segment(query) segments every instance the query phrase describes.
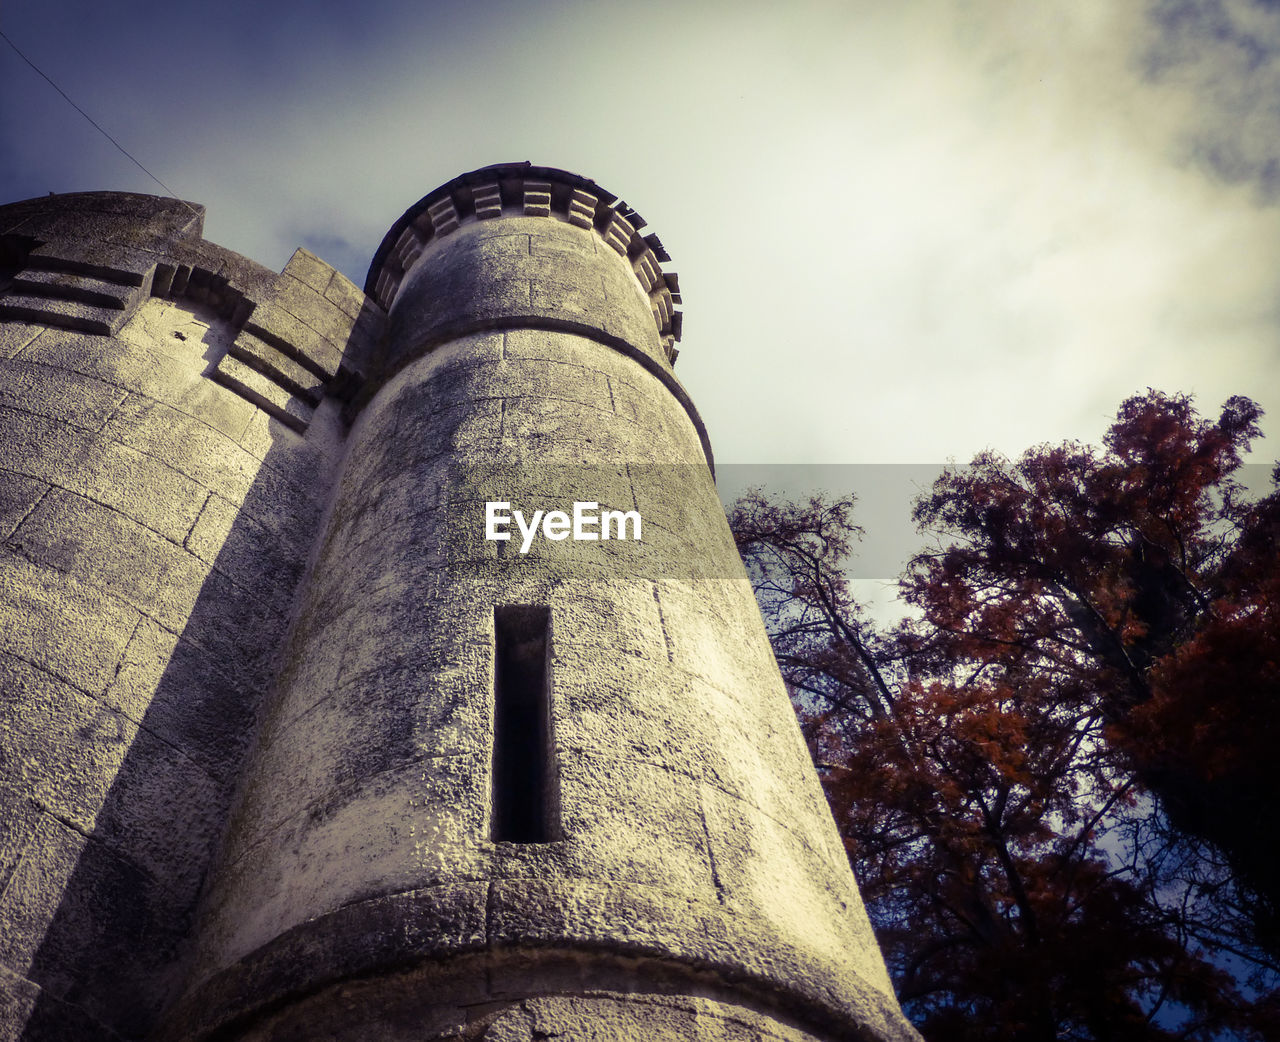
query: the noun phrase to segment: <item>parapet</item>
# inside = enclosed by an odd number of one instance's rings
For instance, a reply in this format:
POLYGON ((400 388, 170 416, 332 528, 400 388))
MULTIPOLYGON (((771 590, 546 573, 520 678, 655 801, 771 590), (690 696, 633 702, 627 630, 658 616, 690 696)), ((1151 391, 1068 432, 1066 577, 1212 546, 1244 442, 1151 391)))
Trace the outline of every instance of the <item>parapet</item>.
POLYGON ((526 162, 494 165, 460 175, 417 201, 389 230, 376 253, 366 281, 365 293, 386 311, 391 312, 406 275, 429 244, 451 234, 464 225, 505 216, 543 217, 596 232, 602 241, 627 262, 648 305, 667 363, 675 363, 682 327, 681 298, 677 274, 662 269, 670 259, 657 234, 640 234, 647 224, 633 208, 588 178, 552 167, 534 166, 526 162))
POLYGON ((204 305, 229 324, 233 341, 226 353, 214 361, 207 375, 298 433, 304 433, 324 394, 350 400, 363 380, 363 369, 384 326, 385 316, 349 279, 309 252, 299 248, 280 274, 201 237, 205 208, 182 200, 119 192, 53 194, 0 207, 0 321, 51 327, 102 336, 114 336, 153 297, 204 305))

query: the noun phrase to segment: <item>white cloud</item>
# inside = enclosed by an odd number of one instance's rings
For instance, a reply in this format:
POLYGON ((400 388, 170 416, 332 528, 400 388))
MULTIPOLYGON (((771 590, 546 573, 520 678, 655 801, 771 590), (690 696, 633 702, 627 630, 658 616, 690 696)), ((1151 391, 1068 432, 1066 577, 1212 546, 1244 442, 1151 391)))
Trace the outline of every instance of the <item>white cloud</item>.
MULTIPOLYGON (((564 166, 594 178, 638 207, 672 250, 688 306, 680 373, 705 416, 720 459, 746 461, 939 461, 990 445, 1014 454, 1035 441, 1099 437, 1122 397, 1148 386, 1196 391, 1206 412, 1231 393, 1252 393, 1276 414, 1278 210, 1262 189, 1274 120, 1275 98, 1277 17, 1250 3, 1155 3, 1156 21, 1138 5, 1100 1, 864 3, 622 5, 606 3, 430 5, 382 2, 363 15, 317 3, 267 21, 250 4, 224 6, 217 17, 141 25, 130 3, 77 23, 43 24, 29 11, 14 19, 68 79, 64 84, 180 193, 209 205, 208 236, 278 268, 298 242, 334 240, 343 264, 371 251, 403 208, 463 169, 516 158, 564 166)), ((152 186, 24 71, 1 67, 31 106, 0 103, 20 170, 32 173, 31 190, 152 186), (50 137, 23 120, 31 113, 60 129, 50 137)))

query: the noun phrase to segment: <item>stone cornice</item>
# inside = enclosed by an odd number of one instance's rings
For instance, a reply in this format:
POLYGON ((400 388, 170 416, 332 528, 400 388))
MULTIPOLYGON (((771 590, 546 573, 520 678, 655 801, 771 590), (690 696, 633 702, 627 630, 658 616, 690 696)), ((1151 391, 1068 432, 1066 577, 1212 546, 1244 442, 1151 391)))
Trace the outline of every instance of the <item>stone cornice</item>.
POLYGON ((518 163, 494 165, 461 175, 423 197, 392 226, 376 252, 365 283, 365 293, 384 310, 389 311, 405 274, 431 240, 451 233, 465 222, 489 220, 504 216, 544 216, 597 232, 598 236, 628 262, 650 307, 667 358, 673 364, 678 353, 674 343, 682 337, 682 313, 675 308, 682 302, 677 275, 661 268, 670 258, 656 234, 641 235, 646 223, 634 209, 589 179, 559 169, 518 163))

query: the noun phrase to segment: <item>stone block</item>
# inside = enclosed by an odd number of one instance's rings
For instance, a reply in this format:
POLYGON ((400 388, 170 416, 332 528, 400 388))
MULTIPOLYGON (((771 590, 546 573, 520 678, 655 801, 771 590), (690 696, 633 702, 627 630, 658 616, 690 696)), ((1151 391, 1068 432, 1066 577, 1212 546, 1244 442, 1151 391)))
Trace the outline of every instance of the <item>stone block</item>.
POLYGON ((76 301, 110 309, 127 310, 134 304, 139 287, 72 271, 57 271, 30 267, 18 274, 9 288, 9 292, 76 301))
POLYGON ((252 697, 257 697, 269 684, 278 650, 286 629, 287 619, 274 605, 215 570, 208 573, 182 635, 223 665, 228 674, 252 697))
MULTIPOLYGON (((392 1042, 431 1038, 436 1029, 453 1039, 453 1028, 465 1025, 467 1017, 455 1004, 485 1000, 484 967, 448 961, 430 957, 482 951, 484 945, 487 886, 484 882, 465 882, 380 897, 339 909, 259 950, 227 974, 211 978, 199 968, 195 975, 197 985, 179 1005, 162 1039, 184 1038, 248 1009, 278 1009, 284 997, 291 1001, 280 1014, 255 1018, 240 1036, 247 1042, 281 1042, 280 1030, 300 1038, 324 1037, 335 1042, 356 1042, 371 1038, 392 1042), (416 963, 391 979, 366 973, 368 967, 416 963), (335 987, 298 1001, 300 992, 311 992, 316 981, 335 982, 335 987), (447 995, 443 1008, 431 999, 447 995)), ((227 930, 220 930, 219 942, 232 941, 227 930)), ((206 951, 218 952, 217 945, 207 945, 206 951)), ((202 968, 212 960, 200 959, 202 968)))
MULTIPOLYGON (((702 793, 717 871, 726 903, 747 918, 770 924, 769 932, 780 949, 800 952, 826 966, 856 968, 856 976, 891 994, 891 988, 852 875, 785 825, 714 788, 704 787, 702 793)), ((769 946, 759 945, 752 954, 755 959, 769 960, 769 946)))
POLYGON ((483 220, 501 217, 502 207, 500 189, 497 183, 476 186, 471 190, 477 219, 483 220))
POLYGON ((184 756, 111 708, 19 660, 0 655, 0 676, 4 680, 7 759, 3 784, 23 787, 33 802, 82 833, 114 847, 190 902, 195 898, 211 844, 221 832, 221 812, 227 796, 184 756))
POLYGON ((7 540, 50 487, 47 483, 0 469, 0 540, 7 540))
POLYGON ((688 898, 715 902, 716 892, 703 818, 696 792, 691 792, 687 779, 663 766, 632 759, 610 759, 596 753, 558 759, 555 769, 558 777, 560 830, 572 849, 580 873, 597 880, 656 887, 688 898))
POLYGON ((10 358, 16 356, 42 333, 45 327, 41 324, 18 321, 0 321, 0 358, 10 358))
POLYGON ((212 778, 228 786, 236 782, 241 761, 251 741, 258 708, 257 692, 241 684, 229 664, 146 617, 140 620, 120 658, 115 672, 102 696, 103 703, 136 721, 144 721, 148 729, 201 767, 212 778))
POLYGON ((688 954, 687 934, 702 932, 696 913, 697 903, 686 896, 636 883, 619 884, 575 879, 527 879, 494 880, 490 890, 489 919, 490 944, 505 946, 537 946, 571 939, 579 944, 606 945, 615 952, 678 955, 688 954))
POLYGON ((522 274, 527 266, 521 263, 530 254, 530 234, 525 231, 513 230, 500 225, 477 235, 477 241, 484 256, 489 262, 498 265, 499 270, 511 275, 522 274))
POLYGON ((482 860, 474 839, 484 832, 488 796, 483 780, 486 775, 472 756, 440 758, 396 769, 340 789, 317 794, 307 811, 267 832, 257 820, 242 814, 214 909, 216 945, 232 958, 244 955, 298 924, 370 898, 431 889, 442 883, 470 883, 479 877, 482 860))
POLYGON ((255 768, 268 777, 288 776, 292 781, 287 792, 275 791, 260 804, 250 804, 247 810, 272 828, 287 819, 302 814, 319 793, 332 793, 415 763, 428 773, 439 758, 473 755, 477 764, 486 764, 492 740, 487 699, 475 696, 493 685, 486 671, 486 684, 476 684, 474 670, 456 668, 426 672, 416 667, 400 667, 343 679, 335 691, 289 721, 271 728, 255 768))
MULTIPOLYGON (((40 823, 40 811, 25 788, 0 782, 0 814, 5 825, 0 831, 0 894, 2 894, 14 869, 40 823)), ((14 667, 8 667, 6 659, 0 657, 0 675, 24 669, 24 664, 15 662, 14 667)), ((5 722, 0 727, 7 727, 7 723, 11 718, 9 710, 9 696, 4 699, 3 715, 5 722)), ((8 765, 0 765, 0 771, 9 771, 8 765)))
POLYGON ((90 432, 100 429, 127 395, 125 391, 113 385, 64 369, 18 360, 0 360, 0 406, 44 416, 90 432))
POLYGON ((313 410, 311 406, 273 380, 246 365, 229 354, 220 361, 212 377, 218 382, 241 395, 247 401, 266 411, 283 423, 299 432, 305 431, 313 410))
MULTIPOLYGON (((349 325, 338 342, 331 342, 302 318, 294 314, 286 307, 270 303, 257 305, 243 329, 283 348, 302 364, 314 370, 318 376, 328 379, 336 374, 341 363, 342 347, 349 332, 349 325)), ((307 288, 300 286, 297 293, 311 293, 307 288)))
MULTIPOLYGON (((33 982, 0 965, 0 1037, 16 1040, 28 1037, 26 1030, 41 998, 41 989, 33 982)), ((32 1042, 50 1042, 54 1039, 66 1038, 65 1034, 52 1035, 47 1032, 32 1042)), ((79 1038, 72 1037, 68 1042, 80 1042, 79 1038)), ((60 1032, 63 1025, 58 1024, 60 1032)))
POLYGON ((359 319, 366 309, 372 305, 361 289, 340 272, 334 271, 331 281, 323 291, 326 298, 353 321, 359 319))
POLYGON ((139 729, 111 782, 111 787, 93 825, 94 838, 119 852, 163 887, 179 907, 190 908, 195 902, 224 828, 235 783, 215 781, 183 752, 143 727, 139 729))
MULTIPOLYGON (((272 304, 289 312, 313 331, 313 340, 316 335, 327 340, 340 351, 350 334, 353 323, 351 317, 322 293, 295 279, 281 278, 272 297, 272 304)), ((305 344, 299 346, 306 349, 305 344)))
POLYGON ((74 1004, 66 1002, 43 990, 35 983, 13 973, 0 964, 0 1037, 28 1042, 98 1042, 112 1030, 74 1004))
POLYGON ((316 292, 324 294, 336 272, 331 266, 306 249, 298 248, 287 263, 281 274, 298 279, 316 292))
MULTIPOLYGON (((80 373, 162 402, 235 438, 242 435, 256 408, 232 392, 209 381, 202 375, 205 364, 199 353, 183 348, 181 358, 163 353, 153 345, 160 343, 181 343, 168 334, 163 337, 143 335, 148 327, 144 325, 133 331, 130 324, 125 327, 119 339, 92 336, 49 329, 23 351, 24 359, 80 373)), ((150 321, 149 309, 143 308, 135 320, 150 321)), ((166 302, 150 301, 158 305, 166 302)))
POLYGON ((570 223, 580 228, 589 229, 593 227, 595 212, 598 200, 594 195, 582 189, 574 188, 572 192, 568 212, 568 219, 570 223))
POLYGON ((284 612, 291 602, 294 589, 302 574, 306 559, 298 553, 300 539, 287 545, 274 533, 247 515, 243 515, 237 506, 215 495, 211 495, 183 545, 187 550, 243 587, 256 592, 263 601, 284 612))
POLYGON ((201 420, 165 404, 143 396, 132 396, 122 403, 103 429, 104 436, 119 444, 164 464, 187 477, 203 489, 207 489, 232 502, 239 503, 247 496, 262 465, 260 459, 244 449, 231 437, 201 420))
MULTIPOLYGON (((41 944, 63 898, 88 839, 68 826, 42 813, 38 826, 25 848, 0 898, 0 922, 5 923, 6 929, 0 931, 0 964, 21 974, 30 973, 41 951, 41 944)), ((70 982, 56 973, 45 972, 45 983, 57 991, 63 990, 70 982)))
POLYGON ((253 415, 237 440, 244 449, 265 462, 270 469, 290 478, 300 490, 306 490, 317 496, 323 496, 334 476, 334 464, 339 455, 346 433, 339 415, 340 403, 327 398, 321 402, 305 432, 300 434, 262 410, 252 409, 253 415))
POLYGON ((73 488, 90 497, 100 497, 114 508, 137 517, 145 524, 173 538, 181 538, 194 516, 185 517, 191 496, 199 497, 198 486, 160 463, 102 438, 95 439, 62 424, 40 417, 0 408, 0 439, 7 444, 10 470, 47 483, 73 488))
POLYGON ((6 656, 0 659, 0 675, 4 679, 8 761, 4 766, 6 785, 21 785, 35 802, 81 832, 115 848, 188 903, 195 899, 212 844, 221 833, 222 815, 231 789, 216 784, 187 757, 118 711, 19 660, 6 656))
POLYGON ((139 621, 139 612, 120 599, 76 577, 55 571, 9 552, 0 552, 0 644, 12 655, 86 692, 101 692, 114 674, 114 668, 139 621))
POLYGON ((6 294, 0 301, 0 319, 15 319, 19 321, 33 322, 101 335, 110 335, 118 330, 128 316, 125 311, 114 308, 28 294, 6 294))
POLYGON ((230 354, 240 361, 251 367, 313 407, 317 405, 324 393, 325 381, 272 345, 247 332, 241 332, 230 349, 230 354))
MULTIPOLYGON (((598 252, 599 238, 593 235, 583 235, 557 222, 547 222, 530 232, 530 240, 529 251, 531 255, 548 254, 557 259, 562 259, 569 255, 578 255, 582 257, 593 256, 598 252)), ((585 275, 589 269, 579 268, 579 273, 585 275)))
POLYGON ((530 180, 523 183, 523 212, 526 216, 549 217, 551 200, 551 183, 530 180))
POLYGON ((284 465, 291 460, 279 453, 271 453, 266 464, 259 469, 251 486, 240 505, 245 515, 276 536, 280 543, 302 560, 307 557, 324 504, 325 486, 292 479, 291 474, 275 466, 276 461, 284 465))
POLYGON ((82 496, 56 489, 47 494, 20 528, 24 554, 43 565, 73 576, 87 585, 97 585, 173 630, 182 631, 209 572, 208 566, 182 548, 121 513, 82 496))
POLYGON ((429 206, 427 210, 431 223, 437 236, 443 236, 447 235, 459 226, 459 217, 455 206, 451 197, 446 197, 429 206))
POLYGON ((605 242, 621 255, 625 257, 635 236, 635 229, 621 213, 615 212, 602 234, 605 242))
POLYGON ((44 830, 31 844, 0 902, 0 919, 11 928, 0 933, 0 959, 35 980, 42 990, 20 1037, 54 1040, 95 1040, 114 1035, 137 1036, 152 1022, 178 973, 177 947, 190 910, 179 906, 155 881, 107 845, 86 838, 50 818, 44 818, 44 830))

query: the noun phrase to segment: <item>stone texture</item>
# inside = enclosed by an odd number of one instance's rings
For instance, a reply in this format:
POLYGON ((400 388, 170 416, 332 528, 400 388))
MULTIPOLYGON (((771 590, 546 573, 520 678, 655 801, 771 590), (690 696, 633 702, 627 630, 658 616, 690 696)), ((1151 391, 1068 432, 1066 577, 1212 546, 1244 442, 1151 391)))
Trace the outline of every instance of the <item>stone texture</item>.
POLYGON ((311 416, 312 406, 286 388, 271 376, 260 372, 241 361, 238 357, 229 354, 220 361, 214 375, 218 382, 235 391, 251 403, 259 407, 299 433, 304 432, 311 416))
POLYGON ((39 200, 0 209, 0 223, 50 235, 27 279, 47 299, 89 306, 91 294, 149 290, 151 273, 168 264, 170 277, 156 285, 168 294, 178 285, 189 298, 144 300, 111 337, 23 321, 0 320, 0 429, 7 452, 0 468, 0 803, 6 822, 0 860, 0 1036, 64 1040, 142 1037, 177 993, 197 896, 226 822, 286 622, 286 613, 307 559, 339 444, 335 407, 328 409, 315 439, 278 427, 253 404, 207 378, 235 339, 237 308, 249 292, 266 301, 280 276, 191 238, 200 223, 135 200, 106 195, 39 200))
POLYGON ((413 207, 388 235, 370 277, 391 313, 305 249, 277 275, 200 238, 200 213, 176 202, 96 192, 0 206, 0 232, 40 237, 28 278, 0 300, 0 582, 0 1031, 20 1039, 435 1039, 636 1038, 771 1042, 915 1037, 900 1015, 714 490, 706 431, 670 367, 675 281, 658 266, 667 256, 629 206, 575 175, 515 164, 467 175, 413 207), (486 501, 533 513, 585 503, 644 516, 642 540, 496 542, 483 537, 486 501), (493 764, 516 674, 528 667, 525 691, 537 704, 526 745, 546 819, 532 842, 506 840, 502 764, 493 764), (544 606, 546 631, 497 664, 513 614, 498 606, 544 606), (73 311, 122 303, 109 323, 73 311))

